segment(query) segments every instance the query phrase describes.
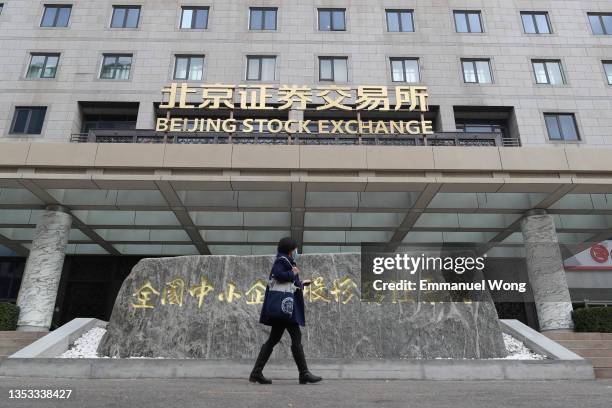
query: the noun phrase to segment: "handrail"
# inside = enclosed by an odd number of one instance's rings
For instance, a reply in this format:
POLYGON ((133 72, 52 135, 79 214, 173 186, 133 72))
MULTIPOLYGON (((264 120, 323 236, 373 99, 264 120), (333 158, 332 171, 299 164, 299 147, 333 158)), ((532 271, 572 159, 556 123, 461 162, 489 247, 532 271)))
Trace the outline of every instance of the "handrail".
POLYGON ((171 144, 263 144, 334 145, 385 145, 420 146, 520 146, 520 139, 504 137, 499 133, 437 132, 431 135, 377 134, 332 134, 246 133, 234 133, 212 132, 205 133, 185 132, 176 132, 168 133, 151 130, 113 130, 91 130, 87 133, 77 133, 71 135, 70 141, 74 143, 143 143, 156 144, 160 143, 171 144))

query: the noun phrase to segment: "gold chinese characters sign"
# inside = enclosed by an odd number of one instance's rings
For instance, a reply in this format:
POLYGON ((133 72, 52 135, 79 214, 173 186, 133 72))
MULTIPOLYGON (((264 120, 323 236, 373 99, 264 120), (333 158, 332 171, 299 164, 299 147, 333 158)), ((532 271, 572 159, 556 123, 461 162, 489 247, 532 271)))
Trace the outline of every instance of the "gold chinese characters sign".
POLYGON ((425 135, 433 133, 433 121, 425 119, 424 113, 428 111, 428 92, 426 86, 397 86, 392 88, 385 86, 360 86, 356 89, 335 85, 315 87, 302 86, 242 85, 202 84, 198 86, 185 83, 173 83, 162 89, 162 102, 159 107, 173 111, 190 110, 190 114, 195 116, 157 118, 156 131, 163 132, 212 132, 241 133, 336 134, 356 135, 361 134, 394 134, 425 135), (290 120, 254 118, 236 119, 231 115, 226 119, 199 117, 193 110, 202 110, 202 116, 207 111, 222 109, 250 111, 272 111, 305 110, 311 106, 316 111, 334 111, 357 112, 357 119, 321 120, 290 120), (396 112, 399 119, 387 120, 361 120, 360 111, 396 112), (415 115, 411 114, 409 119, 401 119, 401 113, 418 113, 419 119, 414 119, 415 115))

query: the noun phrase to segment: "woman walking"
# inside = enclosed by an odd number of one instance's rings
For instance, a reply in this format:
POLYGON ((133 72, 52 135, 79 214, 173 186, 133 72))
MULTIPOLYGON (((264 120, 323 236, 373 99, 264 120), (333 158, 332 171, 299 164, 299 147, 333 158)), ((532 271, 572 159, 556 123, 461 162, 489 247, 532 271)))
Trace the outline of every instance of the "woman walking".
POLYGON ((301 282, 299 276, 300 271, 295 262, 298 255, 297 242, 287 236, 278 242, 277 255, 271 271, 260 318, 260 323, 271 326, 271 331, 268 339, 262 346, 248 381, 263 384, 269 384, 273 382, 264 376, 262 371, 272 352, 274 347, 280 340, 285 330, 289 332, 291 339, 291 351, 299 372, 299 383, 303 384, 320 382, 322 378, 311 374, 308 369, 301 341, 301 332, 300 327, 305 325, 303 292, 303 287, 309 285, 309 281, 301 282), (288 314, 287 319, 279 319, 269 311, 276 306, 269 304, 278 300, 277 308, 288 314), (272 290, 279 292, 281 287, 286 296, 281 302, 280 297, 274 297, 270 294, 272 290), (291 301, 284 300, 289 297, 291 301))

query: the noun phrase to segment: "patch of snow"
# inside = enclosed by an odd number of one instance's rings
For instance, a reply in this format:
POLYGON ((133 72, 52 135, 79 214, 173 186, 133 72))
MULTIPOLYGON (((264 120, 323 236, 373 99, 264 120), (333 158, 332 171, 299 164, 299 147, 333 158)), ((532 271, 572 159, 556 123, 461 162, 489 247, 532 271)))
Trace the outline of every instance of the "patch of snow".
POLYGON ((515 338, 508 334, 503 333, 503 337, 505 345, 508 355, 503 359, 514 360, 542 360, 546 359, 546 357, 536 353, 527 348, 524 343, 515 338))
POLYGON ((62 358, 98 358, 97 349, 102 337, 106 332, 106 328, 96 327, 91 329, 75 340, 74 344, 65 352, 58 357, 62 358))

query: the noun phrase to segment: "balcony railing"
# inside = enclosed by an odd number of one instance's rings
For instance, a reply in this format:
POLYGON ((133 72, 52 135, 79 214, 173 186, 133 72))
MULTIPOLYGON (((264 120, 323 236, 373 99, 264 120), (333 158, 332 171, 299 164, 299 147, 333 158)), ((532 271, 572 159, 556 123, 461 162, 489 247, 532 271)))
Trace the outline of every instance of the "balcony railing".
POLYGON ((92 130, 88 133, 71 134, 71 142, 80 143, 150 143, 157 144, 161 143, 174 144, 257 144, 280 145, 296 144, 301 145, 378 145, 403 146, 520 146, 520 140, 513 138, 508 138, 499 133, 483 133, 441 132, 430 135, 365 135, 296 134, 280 133, 276 134, 264 133, 201 133, 179 132, 165 133, 152 130, 92 130))

